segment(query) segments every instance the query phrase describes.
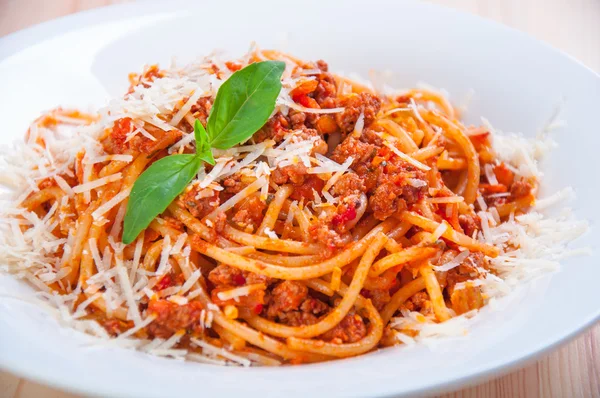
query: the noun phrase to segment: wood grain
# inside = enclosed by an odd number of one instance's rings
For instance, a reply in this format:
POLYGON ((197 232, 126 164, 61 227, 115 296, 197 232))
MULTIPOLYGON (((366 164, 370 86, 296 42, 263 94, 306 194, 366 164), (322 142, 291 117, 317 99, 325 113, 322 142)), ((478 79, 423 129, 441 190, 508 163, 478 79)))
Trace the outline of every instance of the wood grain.
MULTIPOLYGON (((595 71, 600 73, 600 0, 454 0, 450 2, 445 0, 432 0, 438 3, 488 18, 526 32, 576 58, 595 71)), ((600 323, 571 342, 554 351, 531 365, 502 377, 468 388, 444 395, 443 398, 500 397, 514 398, 527 397, 600 397, 600 323)), ((123 2, 118 0, 0 0, 0 37, 28 26, 86 9, 123 2)), ((72 398, 76 395, 60 391, 1 372, 0 377, 0 396, 8 398, 72 398)))

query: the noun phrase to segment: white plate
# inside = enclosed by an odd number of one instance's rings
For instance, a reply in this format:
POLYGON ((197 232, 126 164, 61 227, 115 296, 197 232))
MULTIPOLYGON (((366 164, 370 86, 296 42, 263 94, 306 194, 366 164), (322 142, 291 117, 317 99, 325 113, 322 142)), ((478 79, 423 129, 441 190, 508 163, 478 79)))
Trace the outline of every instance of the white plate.
MULTIPOLYGON (((277 0, 244 2, 207 1, 196 5, 175 2, 130 4, 85 12, 31 28, 0 40, 0 116, 3 126, 0 142, 4 144, 22 136, 32 118, 55 105, 80 106, 99 105, 110 96, 125 92, 128 72, 140 70, 143 63, 168 62, 173 54, 185 61, 219 47, 233 54, 241 54, 254 39, 263 47, 279 47, 307 59, 324 58, 334 70, 353 71, 366 76, 369 69, 394 71, 396 87, 414 86, 419 80, 448 90, 457 101, 473 89, 475 93, 467 117, 474 122, 483 114, 501 130, 520 131, 531 136, 541 127, 564 96, 563 115, 569 126, 556 137, 561 146, 546 164, 545 192, 571 184, 578 192, 577 215, 597 223, 598 173, 600 78, 574 60, 518 32, 478 18, 429 4, 354 0, 336 4, 318 0, 288 3, 277 0)), ((77 392, 107 396, 172 396, 249 394, 255 396, 384 396, 439 391, 497 376, 568 339, 600 318, 599 257, 595 255, 563 262, 563 270, 517 292, 507 310, 482 314, 467 339, 440 343, 434 350, 423 346, 383 351, 357 358, 315 365, 277 368, 225 368, 153 358, 127 350, 90 348, 79 334, 60 328, 35 307, 5 298, 0 298, 0 366, 20 375, 77 392)), ((2 292, 25 289, 4 275, 0 280, 2 292)), ((579 244, 594 246, 599 237, 593 229, 579 244)))

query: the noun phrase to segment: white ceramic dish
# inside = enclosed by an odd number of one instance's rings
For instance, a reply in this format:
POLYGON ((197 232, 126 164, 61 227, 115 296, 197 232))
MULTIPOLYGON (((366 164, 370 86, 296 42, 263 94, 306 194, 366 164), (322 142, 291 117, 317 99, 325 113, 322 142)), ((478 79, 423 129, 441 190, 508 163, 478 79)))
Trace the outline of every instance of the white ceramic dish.
MULTIPOLYGON (((578 194, 577 215, 590 221, 592 229, 578 244, 594 246, 599 237, 593 226, 598 221, 597 149, 600 145, 597 120, 600 101, 600 77, 570 58, 518 32, 475 17, 425 3, 352 0, 337 4, 315 0, 292 4, 277 1, 180 3, 174 1, 162 3, 145 2, 93 10, 47 23, 0 39, 0 119, 3 125, 0 143, 5 144, 20 137, 37 114, 56 105, 75 106, 101 105, 107 98, 125 92, 127 72, 139 70, 144 63, 167 62, 175 54, 182 62, 220 47, 232 54, 241 54, 253 39, 263 47, 283 48, 304 59, 325 59, 334 70, 353 71, 366 76, 369 69, 394 71, 396 87, 410 87, 420 80, 448 90, 457 101, 471 89, 475 91, 466 119, 474 121, 483 114, 501 130, 518 131, 531 136, 545 122, 558 102, 564 97, 563 116, 569 126, 555 137, 560 145, 546 164, 545 191, 572 185, 578 194)), ((4 297, 0 298, 0 366, 16 374, 72 391, 100 396, 225 396, 243 394, 253 396, 389 396, 443 391, 502 374, 577 334, 600 318, 599 255, 564 261, 562 271, 521 289, 508 301, 506 310, 482 314, 468 338, 442 342, 434 349, 422 346, 387 350, 358 358, 315 365, 277 368, 226 368, 154 358, 127 350, 90 347, 81 335, 61 328, 36 307, 4 297)), ((5 276, 0 276, 0 292, 28 292, 27 288, 5 276)))

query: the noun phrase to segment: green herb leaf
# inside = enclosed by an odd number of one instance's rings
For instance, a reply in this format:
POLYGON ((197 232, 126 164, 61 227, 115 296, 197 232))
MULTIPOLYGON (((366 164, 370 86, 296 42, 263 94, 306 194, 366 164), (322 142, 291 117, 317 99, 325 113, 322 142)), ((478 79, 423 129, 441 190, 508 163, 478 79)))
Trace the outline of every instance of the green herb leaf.
POLYGON ((227 149, 246 140, 265 124, 275 107, 275 102, 281 89, 281 77, 285 68, 285 63, 277 61, 266 61, 252 64, 235 73, 220 87, 208 119, 207 131, 198 119, 194 126, 194 135, 196 142, 196 154, 181 154, 168 156, 154 163, 139 176, 131 191, 124 222, 123 243, 130 244, 152 221, 157 216, 162 213, 193 179, 204 162, 214 165, 215 160, 212 154, 212 148, 227 149))
POLYGON ((227 149, 246 140, 264 125, 275 108, 275 101, 281 89, 281 77, 285 68, 285 63, 278 61, 265 61, 252 64, 234 73, 219 89, 208 119, 207 127, 212 148, 227 149))
POLYGON ((162 213, 176 197, 180 194, 196 175, 202 163, 202 159, 196 155, 188 154, 180 154, 166 157, 155 162, 146 170, 140 176, 135 182, 131 191, 124 222, 123 243, 128 244, 134 241, 141 231, 145 229, 155 217, 162 213))
POLYGON ((197 156, 204 161, 212 165, 215 165, 215 160, 213 156, 209 140, 209 136, 201 122, 197 118, 194 127, 194 131, 196 143, 196 148, 197 156))

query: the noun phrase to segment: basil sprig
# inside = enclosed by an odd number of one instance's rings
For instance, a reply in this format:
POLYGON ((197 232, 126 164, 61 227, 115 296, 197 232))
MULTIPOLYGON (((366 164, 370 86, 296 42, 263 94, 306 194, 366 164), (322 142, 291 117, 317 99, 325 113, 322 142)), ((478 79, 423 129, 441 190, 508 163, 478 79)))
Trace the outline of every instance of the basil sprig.
POLYGON ((264 125, 275 108, 275 102, 281 89, 281 79, 285 66, 284 62, 274 61, 265 61, 252 64, 234 73, 219 89, 207 122, 206 130, 198 119, 193 127, 196 144, 196 154, 178 154, 165 157, 155 162, 141 174, 132 187, 124 221, 123 243, 128 244, 134 241, 141 231, 145 229, 155 217, 162 213, 195 177, 204 162, 215 165, 211 148, 226 149, 245 141, 264 125))

